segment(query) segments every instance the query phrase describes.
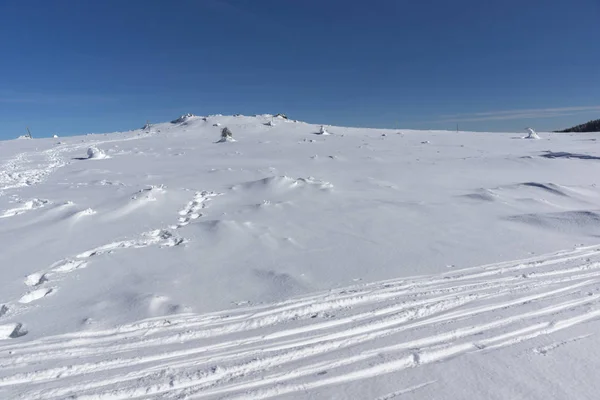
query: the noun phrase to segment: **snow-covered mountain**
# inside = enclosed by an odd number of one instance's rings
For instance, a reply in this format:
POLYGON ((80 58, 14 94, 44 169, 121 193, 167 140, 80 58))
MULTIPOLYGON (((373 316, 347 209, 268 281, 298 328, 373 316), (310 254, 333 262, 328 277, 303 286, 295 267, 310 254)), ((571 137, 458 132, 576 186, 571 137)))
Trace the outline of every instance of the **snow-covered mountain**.
POLYGON ((0 398, 47 399, 211 398, 496 399, 594 398, 600 387, 594 376, 600 365, 600 245, 600 151, 597 134, 539 134, 540 140, 522 140, 527 134, 362 129, 315 125, 271 116, 183 116, 175 120, 121 133, 0 142, 0 398), (220 135, 225 126, 233 136, 220 135))

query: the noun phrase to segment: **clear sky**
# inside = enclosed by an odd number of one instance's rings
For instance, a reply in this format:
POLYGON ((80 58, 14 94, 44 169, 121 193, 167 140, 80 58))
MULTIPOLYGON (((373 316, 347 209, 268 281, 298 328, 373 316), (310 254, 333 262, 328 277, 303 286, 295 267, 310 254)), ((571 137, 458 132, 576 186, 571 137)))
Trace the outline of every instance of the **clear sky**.
POLYGON ((461 130, 520 131, 528 125, 540 130, 552 130, 600 118, 600 1, 596 0, 288 0, 0 0, 0 138, 13 138, 30 127, 34 136, 63 135, 140 128, 147 121, 164 122, 183 114, 285 113, 297 120, 336 125, 428 129, 455 129, 458 122, 461 130))

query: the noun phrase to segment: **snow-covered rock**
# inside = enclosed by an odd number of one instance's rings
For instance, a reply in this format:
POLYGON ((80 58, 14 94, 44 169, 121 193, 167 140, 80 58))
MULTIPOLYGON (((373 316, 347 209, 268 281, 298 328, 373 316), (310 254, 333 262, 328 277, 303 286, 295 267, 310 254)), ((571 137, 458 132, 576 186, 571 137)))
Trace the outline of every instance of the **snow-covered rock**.
POLYGON ((524 137, 527 139, 540 139, 539 135, 536 133, 534 129, 530 128, 526 128, 527 133, 528 131, 528 136, 524 137))
POLYGON ((87 153, 88 159, 105 159, 110 157, 101 149, 95 146, 92 146, 87 149, 87 153))
POLYGON ((187 122, 192 119, 197 117, 193 114, 189 113, 182 115, 176 119, 171 121, 172 124, 181 124, 187 122))
POLYGON ((221 131, 221 138, 217 143, 231 142, 235 142, 236 141, 233 137, 231 130, 227 127, 224 127, 221 131))
POLYGON ((330 134, 325 127, 326 126, 321 125, 319 130, 319 134, 322 135, 330 135, 330 134))

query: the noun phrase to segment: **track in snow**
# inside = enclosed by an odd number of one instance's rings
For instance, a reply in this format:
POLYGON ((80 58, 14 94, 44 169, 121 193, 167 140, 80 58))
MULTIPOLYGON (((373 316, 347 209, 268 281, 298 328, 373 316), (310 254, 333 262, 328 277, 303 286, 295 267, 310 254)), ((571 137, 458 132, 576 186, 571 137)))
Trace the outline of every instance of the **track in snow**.
MULTIPOLYGON (((275 304, 236 309, 204 315, 186 314, 150 319, 104 331, 86 331, 20 343, 12 341, 0 346, 0 394, 4 399, 12 397, 58 399, 74 396, 78 399, 184 398, 270 398, 288 394, 302 395, 313 389, 367 379, 439 362, 470 353, 493 351, 600 318, 600 246, 592 246, 524 260, 453 271, 445 274, 379 282, 301 297, 275 304)), ((534 353, 542 355, 571 341, 584 340, 588 335, 580 335, 568 341, 534 349, 534 353)), ((426 383, 383 396, 388 398, 423 387, 426 383)))
MULTIPOLYGON (((20 298, 0 304, 0 321, 10 312, 18 311, 18 315, 25 313, 28 309, 22 307, 42 299, 57 292, 58 287, 54 285, 54 277, 58 274, 63 275, 87 267, 90 259, 107 254, 126 249, 137 249, 151 246, 168 247, 174 247, 186 243, 186 239, 167 229, 156 229, 151 231, 140 234, 138 238, 111 242, 80 253, 74 256, 62 259, 54 263, 48 268, 29 274, 24 280, 26 291, 20 298)), ((172 226, 173 230, 180 229, 201 216, 200 210, 207 207, 207 202, 213 197, 220 194, 204 191, 195 192, 194 197, 179 214, 179 224, 172 226)), ((23 336, 27 334, 27 330, 23 330, 20 322, 0 325, 0 340, 4 340, 23 336)), ((142 193, 150 189, 141 191, 142 193)))
POLYGON ((4 195, 7 190, 15 189, 35 185, 41 183, 46 180, 48 176, 58 169, 70 163, 63 155, 63 153, 70 153, 78 151, 82 152, 89 147, 107 144, 115 142, 121 142, 140 139, 153 134, 152 132, 145 135, 139 135, 125 138, 95 141, 73 144, 61 144, 43 151, 33 151, 20 153, 0 165, 0 196, 4 195))
POLYGON ((0 193, 6 190, 29 186, 40 183, 51 173, 56 169, 66 165, 66 161, 59 155, 63 152, 72 149, 64 145, 57 148, 53 148, 40 152, 19 153, 13 158, 6 161, 0 168, 0 193), (35 167, 32 168, 31 163, 35 163, 35 167))

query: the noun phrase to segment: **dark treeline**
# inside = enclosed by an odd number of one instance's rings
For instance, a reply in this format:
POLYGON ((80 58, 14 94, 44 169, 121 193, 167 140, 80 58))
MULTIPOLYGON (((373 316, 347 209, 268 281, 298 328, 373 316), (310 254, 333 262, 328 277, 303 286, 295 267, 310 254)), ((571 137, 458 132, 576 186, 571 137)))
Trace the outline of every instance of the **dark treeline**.
POLYGON ((586 123, 582 124, 563 130, 555 131, 558 132, 564 133, 571 132, 600 132, 600 119, 596 119, 598 120, 593 120, 586 123))

